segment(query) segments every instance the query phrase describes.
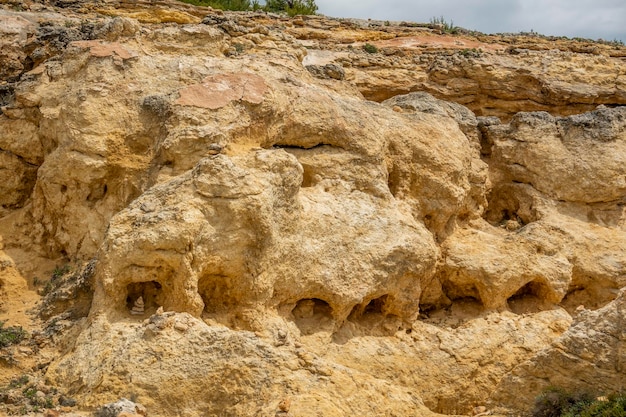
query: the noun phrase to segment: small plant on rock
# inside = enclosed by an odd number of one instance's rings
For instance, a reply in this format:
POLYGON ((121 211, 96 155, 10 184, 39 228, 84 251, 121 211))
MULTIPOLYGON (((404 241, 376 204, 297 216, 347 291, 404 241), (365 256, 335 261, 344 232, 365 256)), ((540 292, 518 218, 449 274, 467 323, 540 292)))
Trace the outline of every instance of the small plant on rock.
POLYGON ((472 57, 477 58, 481 56, 483 50, 474 48, 468 49, 467 48, 459 51, 458 52, 460 55, 468 58, 472 57))
POLYGON ((317 13, 318 8, 314 0, 267 0, 265 7, 267 11, 280 13, 285 12, 290 16, 303 15, 313 15, 317 13))
POLYGON ((9 389, 18 388, 28 383, 30 379, 28 375, 22 375, 19 377, 11 380, 8 386, 9 389))
POLYGON ((44 287, 40 290, 40 294, 45 296, 50 293, 57 288, 60 284, 61 278, 65 275, 69 273, 71 269, 69 264, 60 267, 56 267, 52 273, 51 277, 46 283, 44 287))
POLYGON ((626 416, 626 394, 614 394, 607 397, 599 397, 591 401, 578 403, 573 406, 564 413, 561 417, 621 417, 626 416))
POLYGON ((243 11, 250 10, 252 6, 249 0, 180 0, 180 1, 198 6, 206 6, 211 7, 215 9, 226 10, 239 11, 243 11))
POLYGON ((15 326, 11 327, 4 328, 4 322, 0 322, 0 348, 5 347, 12 345, 18 344, 25 338, 26 334, 22 327, 15 326))
POLYGON ((56 280, 62 277, 63 275, 67 274, 70 270, 70 264, 63 265, 65 266, 55 268, 52 274, 52 280, 56 280))
POLYGON ((262 10, 270 12, 285 13, 290 16, 301 15, 312 15, 316 14, 318 7, 314 0, 266 0, 264 7, 258 0, 178 0, 180 1, 198 6, 208 6, 216 9, 236 11, 257 11, 262 10))
POLYGON ((431 18, 430 23, 432 27, 436 27, 441 29, 445 33, 455 34, 459 32, 459 27, 455 26, 453 21, 447 22, 443 16, 438 17, 440 18, 435 17, 431 18))
POLYGON ((376 46, 369 43, 367 43, 362 47, 364 51, 368 53, 373 54, 378 52, 378 48, 376 46))
POLYGON ((621 417, 626 416, 626 394, 614 394, 609 396, 595 397, 587 393, 570 393, 560 388, 550 387, 536 398, 532 416, 535 417, 621 417))

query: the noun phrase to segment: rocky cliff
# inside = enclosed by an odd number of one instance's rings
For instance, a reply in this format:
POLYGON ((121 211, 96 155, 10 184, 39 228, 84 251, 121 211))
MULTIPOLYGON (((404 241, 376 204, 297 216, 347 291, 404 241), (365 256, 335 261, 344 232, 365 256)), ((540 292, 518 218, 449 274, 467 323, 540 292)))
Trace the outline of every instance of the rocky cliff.
POLYGON ((327 18, 322 16, 288 18, 264 13, 227 13, 170 1, 151 2, 103 1, 4 2, 0 11, 0 320, 29 330, 22 343, 1 348, 0 385, 6 386, 0 410, 36 412, 34 401, 19 403, 20 376, 27 375, 49 402, 36 407, 81 414, 124 396, 144 404, 151 416, 257 415, 308 416, 525 414, 541 391, 551 385, 603 394, 623 390, 626 377, 626 294, 626 55, 626 48, 616 45, 526 36, 449 35, 423 25, 327 18))

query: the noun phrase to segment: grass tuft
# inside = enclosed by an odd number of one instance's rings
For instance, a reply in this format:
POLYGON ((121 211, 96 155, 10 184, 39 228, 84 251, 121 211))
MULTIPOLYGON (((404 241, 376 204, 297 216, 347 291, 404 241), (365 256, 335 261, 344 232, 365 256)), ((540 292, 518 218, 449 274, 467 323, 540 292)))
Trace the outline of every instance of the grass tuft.
POLYGON ((13 345, 18 344, 25 338, 26 334, 22 327, 18 326, 15 326, 4 328, 4 322, 0 322, 0 348, 7 347, 13 345))

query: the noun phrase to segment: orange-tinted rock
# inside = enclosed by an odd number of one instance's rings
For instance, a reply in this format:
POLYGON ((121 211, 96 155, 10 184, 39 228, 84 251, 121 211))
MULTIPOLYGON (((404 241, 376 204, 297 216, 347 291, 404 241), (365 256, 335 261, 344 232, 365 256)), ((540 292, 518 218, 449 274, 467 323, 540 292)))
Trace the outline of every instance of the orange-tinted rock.
POLYGON ((253 104, 260 104, 263 100, 268 88, 263 78, 257 75, 248 73, 241 73, 237 74, 221 74, 214 76, 206 77, 201 84, 192 85, 181 90, 179 99, 175 101, 175 104, 186 106, 192 106, 211 109, 217 109, 225 106, 234 101, 241 101, 253 104))

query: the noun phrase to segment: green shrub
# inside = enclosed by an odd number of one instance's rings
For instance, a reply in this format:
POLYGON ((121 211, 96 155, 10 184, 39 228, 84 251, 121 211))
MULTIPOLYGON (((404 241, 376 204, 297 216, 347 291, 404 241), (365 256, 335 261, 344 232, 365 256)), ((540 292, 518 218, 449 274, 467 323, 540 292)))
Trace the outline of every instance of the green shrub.
POLYGON ((465 57, 472 57, 476 58, 480 57, 482 53, 482 49, 471 48, 473 49, 469 49, 465 48, 467 49, 460 50, 457 52, 461 55, 465 57))
POLYGON ((596 398, 588 393, 571 393, 559 388, 551 387, 538 396, 535 402, 535 406, 533 412, 533 417, 622 417, 626 416, 626 394, 614 394, 607 397, 600 397, 596 398))
POLYGON ((180 1, 198 6, 211 7, 215 9, 237 11, 243 11, 250 10, 253 6, 250 0, 178 0, 180 1))
POLYGON ((22 386, 28 383, 29 381, 29 376, 27 375, 23 375, 16 379, 12 379, 9 384, 8 388, 12 389, 13 388, 17 388, 22 386))
POLYGON ((256 11, 263 10, 271 12, 286 13, 290 16, 301 15, 315 15, 318 9, 315 0, 267 0, 265 6, 262 6, 258 0, 178 0, 180 1, 198 6, 206 6, 221 10, 240 11, 256 11))
MULTIPOLYGON (((43 288, 40 289, 39 293, 44 296, 50 293, 58 287, 61 283, 61 278, 70 272, 71 269, 69 264, 65 264, 64 266, 60 267, 56 267, 52 273, 51 277, 46 283, 43 288)), ((39 281, 36 282, 39 283, 39 281)))
POLYGON ((4 328, 4 322, 0 322, 0 347, 6 347, 11 345, 18 344, 25 338, 26 334, 22 327, 16 327, 16 326, 4 328))
POLYGON ((318 9, 315 0, 267 0, 265 8, 267 11, 280 13, 285 11, 289 16, 302 15, 315 15, 318 9))
POLYGON ((622 417, 626 416, 626 394, 613 394, 613 395, 600 399, 602 400, 597 399, 587 403, 576 404, 565 412, 561 417, 622 417))
POLYGON ((365 52, 373 54, 378 52, 378 48, 376 46, 369 43, 366 43, 362 48, 365 52))
POLYGON ((61 267, 56 267, 53 272, 51 278, 52 280, 56 280, 60 278, 64 275, 70 272, 70 266, 71 265, 67 264, 61 267))
POLYGON ((455 34, 459 32, 459 27, 455 26, 453 21, 452 20, 448 23, 443 16, 438 17, 440 18, 435 17, 431 18, 430 22, 431 26, 437 26, 442 28, 443 32, 448 33, 455 34))

